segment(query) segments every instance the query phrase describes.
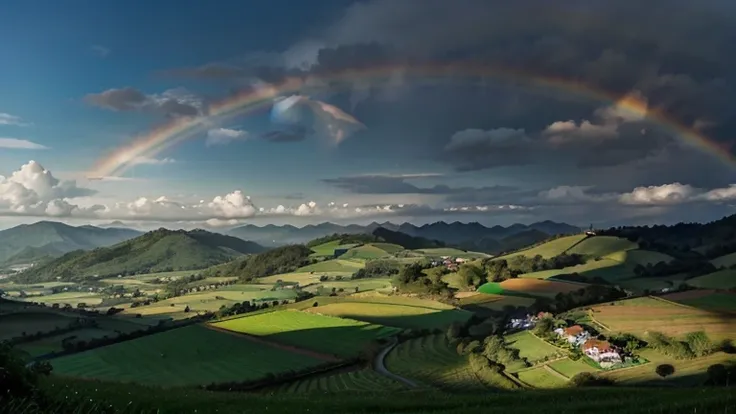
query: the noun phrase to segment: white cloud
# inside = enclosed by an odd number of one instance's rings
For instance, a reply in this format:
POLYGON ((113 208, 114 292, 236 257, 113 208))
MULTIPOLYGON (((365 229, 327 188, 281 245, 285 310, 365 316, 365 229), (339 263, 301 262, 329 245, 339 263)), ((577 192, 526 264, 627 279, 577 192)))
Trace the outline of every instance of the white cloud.
POLYGON ((224 128, 217 128, 208 130, 207 137, 205 142, 206 146, 226 145, 235 140, 248 138, 248 133, 243 130, 224 128))
POLYGON ((23 123, 21 118, 7 113, 0 112, 0 125, 26 126, 27 124, 23 123))
POLYGON ((161 158, 161 159, 149 157, 145 157, 141 156, 142 157, 137 157, 130 161, 130 165, 160 165, 171 164, 176 162, 176 160, 172 158, 161 158))
POLYGON ((736 200, 736 184, 732 184, 726 188, 714 189, 706 192, 699 197, 709 201, 725 201, 736 200))
POLYGON ((574 121, 571 120, 567 121, 558 121, 549 125, 543 132, 549 142, 554 145, 558 145, 579 142, 600 141, 606 139, 616 138, 618 134, 616 125, 608 124, 600 125, 592 124, 590 121, 584 120, 578 124, 574 121))
POLYGON ((235 191, 224 196, 217 196, 209 203, 207 205, 212 211, 216 217, 227 218, 245 218, 250 217, 256 214, 256 210, 249 197, 244 195, 241 191, 235 191))
POLYGON ((690 201, 702 191, 689 185, 684 185, 680 183, 673 183, 658 186, 638 187, 629 193, 622 194, 619 199, 622 204, 635 205, 658 205, 679 204, 688 201, 690 201))
MULTIPOLYGON (((10 138, 0 138, 0 148, 13 149, 38 150, 42 150, 49 149, 49 147, 30 141, 22 139, 10 138)), ((1 125, 1 118, 0 123, 1 125)))

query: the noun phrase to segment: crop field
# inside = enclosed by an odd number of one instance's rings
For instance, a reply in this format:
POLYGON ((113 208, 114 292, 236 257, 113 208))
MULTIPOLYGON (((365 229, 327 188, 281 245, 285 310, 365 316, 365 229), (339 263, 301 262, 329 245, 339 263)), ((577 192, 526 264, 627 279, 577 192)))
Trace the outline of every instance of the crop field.
POLYGON ((508 295, 520 294, 539 297, 553 297, 560 293, 565 293, 578 290, 586 286, 582 284, 562 282, 558 281, 530 279, 515 278, 506 280, 500 283, 500 287, 503 289, 502 293, 508 295))
POLYGON ((473 315, 469 312, 460 310, 439 310, 415 306, 353 302, 346 302, 344 303, 337 303, 306 309, 310 313, 353 319, 381 325, 415 329, 441 329, 445 328, 454 322, 465 322, 473 315))
POLYGON ((25 352, 34 357, 63 350, 62 343, 63 338, 75 337, 75 341, 99 338, 106 336, 110 338, 117 336, 117 333, 111 330, 107 330, 95 328, 84 328, 51 337, 44 338, 34 341, 17 345, 17 348, 25 352))
POLYGON ((334 256, 334 249, 349 249, 359 245, 354 243, 352 244, 341 244, 340 240, 335 240, 330 242, 329 242, 309 248, 314 252, 311 256, 334 256))
POLYGON ((297 272, 348 272, 353 273, 359 269, 365 267, 364 263, 357 261, 338 259, 333 259, 320 262, 297 269, 297 272))
POLYGON ((554 370, 568 378, 571 378, 580 373, 585 372, 597 372, 598 370, 587 364, 581 360, 574 361, 568 358, 555 361, 548 364, 549 368, 554 370))
POLYGON ((320 276, 325 275, 333 277, 337 275, 344 276, 353 274, 348 272, 326 273, 322 272, 318 273, 308 272, 296 272, 292 273, 281 274, 259 278, 257 282, 264 284, 274 284, 279 280, 285 282, 298 283, 302 286, 319 282, 320 276))
POLYGON ((333 288, 338 290, 341 289, 348 293, 356 293, 356 289, 357 287, 357 293, 378 290, 384 290, 391 291, 391 284, 390 279, 371 279, 363 279, 347 280, 335 281, 319 282, 321 284, 305 289, 309 291, 314 291, 320 288, 331 290, 333 288))
POLYGON ((720 352, 703 357, 687 360, 678 360, 666 357, 652 350, 646 349, 641 352, 641 356, 647 359, 650 363, 631 368, 602 372, 601 376, 609 378, 622 385, 634 385, 641 383, 663 386, 667 385, 694 386, 702 385, 707 377, 706 371, 711 365, 720 364, 736 364, 736 356, 720 352), (674 367, 675 371, 672 375, 662 378, 654 371, 659 364, 668 364, 674 367))
POLYGON ((538 271, 519 275, 519 278, 548 279, 548 278, 562 274, 578 273, 583 276, 591 276, 594 271, 598 271, 602 269, 611 268, 621 266, 621 263, 614 260, 604 258, 600 260, 589 260, 583 264, 568 267, 561 269, 555 269, 538 271))
POLYGON ((595 320, 612 331, 621 332, 627 332, 645 338, 648 331, 660 331, 671 336, 680 337, 688 333, 703 330, 714 340, 725 339, 732 339, 736 334, 733 321, 731 316, 706 311, 679 305, 648 297, 617 301, 614 305, 604 304, 594 306, 592 315, 595 320))
POLYGON ((251 341, 244 337, 218 332, 201 326, 193 325, 103 347, 80 353, 53 359, 54 373, 59 375, 164 386, 180 386, 229 381, 256 379, 269 374, 315 366, 325 361, 251 341))
POLYGON ((61 292, 61 293, 39 296, 28 297, 24 299, 19 299, 24 301, 33 302, 44 303, 48 305, 57 304, 61 305, 65 304, 69 304, 73 307, 77 307, 78 303, 83 303, 89 306, 95 306, 101 304, 103 299, 103 296, 97 293, 89 292, 61 292))
POLYGON ((409 340, 398 345, 389 353, 386 359, 386 366, 389 371, 426 385, 430 385, 442 388, 464 390, 485 388, 484 384, 471 370, 467 358, 457 354, 456 349, 448 344, 444 334, 438 334, 409 340))
POLYGON ((567 253, 572 254, 578 254, 595 257, 602 257, 622 251, 637 249, 638 247, 637 243, 632 242, 627 239, 610 236, 595 236, 582 241, 570 249, 567 253))
POLYGON ((386 257, 391 255, 388 252, 375 246, 371 245, 365 245, 356 247, 349 250, 339 257, 342 259, 351 259, 368 260, 381 258, 386 257))
POLYGON ((581 235, 577 235, 562 237, 528 249, 522 250, 502 256, 498 256, 497 259, 509 259, 515 256, 523 255, 529 257, 533 257, 537 255, 540 255, 545 258, 551 258, 565 252, 573 246, 586 238, 582 233, 581 235))
POLYGON ((516 308, 521 307, 528 307, 534 304, 536 300, 532 298, 513 296, 503 296, 502 299, 494 301, 472 305, 473 306, 477 306, 488 309, 494 311, 504 311, 505 308, 511 306, 516 308))
POLYGON ((311 393, 315 392, 326 393, 347 391, 352 392, 370 392, 374 393, 383 391, 387 392, 404 390, 408 388, 404 384, 386 377, 370 369, 363 369, 363 370, 347 372, 326 376, 312 377, 293 382, 283 384, 275 388, 265 391, 270 394, 280 394, 284 393, 293 394, 311 393))
POLYGON ((68 326, 74 319, 54 312, 49 312, 28 310, 0 316, 0 341, 22 336, 24 332, 28 335, 40 332, 47 332, 57 328, 63 328, 68 326))
POLYGON ((728 267, 733 266, 731 265, 736 265, 736 252, 718 257, 710 261, 716 268, 720 268, 721 266, 728 267))
POLYGON ((457 292, 454 296, 458 299, 461 306, 490 303, 496 301, 506 298, 506 296, 495 294, 489 294, 477 292, 457 292))
POLYGON ((519 349, 519 355, 532 363, 544 360, 545 356, 551 359, 565 352, 536 337, 527 331, 521 331, 505 337, 506 343, 512 348, 519 349))
POLYGON ((388 337, 400 331, 398 328, 387 327, 354 320, 318 315, 299 311, 287 310, 266 313, 227 320, 220 322, 212 323, 215 327, 241 333, 262 337, 266 340, 343 357, 352 357, 357 355, 377 339, 388 337))
POLYGON ((736 269, 724 269, 712 273, 687 280, 688 284, 695 287, 707 289, 731 289, 736 288, 736 269))
POLYGON ((405 250, 403 246, 397 244, 387 243, 371 243, 371 245, 376 247, 390 254, 394 254, 401 251, 405 250))
POLYGON ((736 293, 724 292, 719 292, 712 290, 690 290, 692 291, 679 292, 663 296, 662 298, 709 311, 724 312, 736 312, 736 293))
POLYGON ((486 258, 491 256, 484 253, 468 251, 464 251, 459 249, 451 248, 429 248, 427 249, 413 250, 416 252, 429 256, 447 256, 464 258, 469 259, 486 258))
POLYGON ((635 277, 618 281, 617 284, 626 289, 641 293, 646 290, 653 291, 660 291, 666 288, 675 288, 685 281, 685 275, 672 275, 670 276, 654 278, 646 277, 635 277))
POLYGON ((563 379, 543 366, 518 372, 519 379, 523 382, 535 388, 559 388, 567 386, 567 381, 563 379))
POLYGON ((370 292, 366 292, 365 296, 360 294, 347 296, 341 296, 329 297, 331 296, 317 297, 309 300, 293 303, 286 306, 290 309, 301 310, 309 309, 314 306, 314 303, 318 303, 318 306, 336 303, 367 303, 381 305, 385 304, 392 305, 397 305, 412 306, 436 310, 451 310, 455 308, 450 305, 435 301, 411 297, 388 295, 383 295, 379 293, 370 292))

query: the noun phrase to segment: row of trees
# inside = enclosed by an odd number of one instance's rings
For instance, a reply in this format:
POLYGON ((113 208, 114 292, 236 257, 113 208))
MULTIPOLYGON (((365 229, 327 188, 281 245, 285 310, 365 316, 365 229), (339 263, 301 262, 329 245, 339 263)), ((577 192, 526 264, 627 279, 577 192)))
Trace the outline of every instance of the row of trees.
POLYGON ((392 285, 401 291, 405 292, 438 295, 445 297, 450 297, 452 296, 447 283, 442 280, 443 270, 439 268, 434 268, 426 269, 419 264, 415 263, 404 267, 392 278, 392 285))
POLYGON ((365 267, 358 270, 352 276, 353 279, 375 278, 384 277, 390 277, 400 272, 401 265, 397 261, 383 260, 373 260, 366 262, 365 267))
POLYGON ((649 347, 675 359, 690 359, 703 356, 708 355, 723 347, 715 343, 702 331, 688 333, 683 341, 678 340, 663 333, 654 331, 648 334, 647 338, 649 347))

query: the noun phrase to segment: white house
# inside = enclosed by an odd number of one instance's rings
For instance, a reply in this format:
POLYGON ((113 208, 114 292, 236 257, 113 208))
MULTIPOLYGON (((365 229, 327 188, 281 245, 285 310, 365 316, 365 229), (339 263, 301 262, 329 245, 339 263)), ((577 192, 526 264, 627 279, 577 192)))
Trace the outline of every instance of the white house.
POLYGON ((586 331, 579 325, 575 325, 570 327, 564 328, 559 328, 554 331, 556 333, 560 336, 566 339, 569 343, 579 347, 583 343, 590 338, 590 334, 586 331))
POLYGON ((584 353, 589 357, 600 364, 602 367, 606 368, 623 361, 618 351, 609 342, 592 339, 585 342, 582 347, 584 353))

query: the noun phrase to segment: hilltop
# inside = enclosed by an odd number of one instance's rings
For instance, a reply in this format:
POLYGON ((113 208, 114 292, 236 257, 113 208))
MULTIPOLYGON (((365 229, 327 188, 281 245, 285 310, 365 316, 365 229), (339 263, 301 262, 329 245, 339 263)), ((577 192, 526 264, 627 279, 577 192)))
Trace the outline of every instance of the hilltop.
POLYGON ((123 228, 102 228, 88 225, 77 227, 58 222, 41 221, 33 224, 23 225, 0 231, 0 264, 8 265, 33 262, 42 258, 57 257, 69 252, 81 249, 85 250, 110 246, 141 235, 139 231, 123 228))
POLYGON ((258 244, 233 237, 200 230, 186 231, 180 230, 174 231, 161 228, 110 247, 98 248, 91 251, 77 250, 44 264, 30 269, 18 275, 18 280, 25 282, 35 282, 60 279, 66 281, 78 280, 91 276, 113 276, 146 273, 150 272, 200 269, 226 262, 242 255, 261 252, 265 249, 258 244))

